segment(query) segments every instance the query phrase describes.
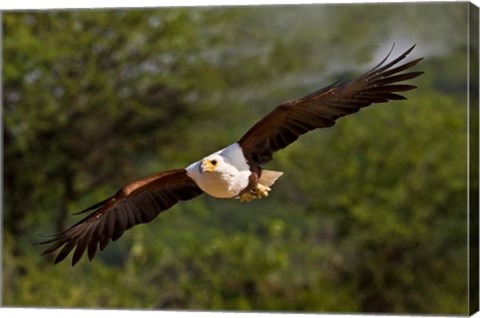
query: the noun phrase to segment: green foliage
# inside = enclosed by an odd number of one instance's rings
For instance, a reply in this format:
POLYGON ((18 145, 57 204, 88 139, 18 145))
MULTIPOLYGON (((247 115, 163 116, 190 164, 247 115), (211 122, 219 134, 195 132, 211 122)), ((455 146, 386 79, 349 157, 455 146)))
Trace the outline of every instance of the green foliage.
POLYGON ((440 4, 340 5, 134 10, 97 10, 42 12, 11 12, 3 14, 4 48, 4 206, 3 303, 8 306, 119 308, 161 308, 222 310, 423 313, 465 314, 467 310, 467 210, 466 39, 468 3, 440 4), (285 171, 269 198, 248 204, 204 197, 174 206, 150 224, 132 228, 91 262, 83 260, 74 269, 66 262, 53 267, 51 257, 41 257, 36 234, 60 231, 77 219, 69 214, 101 200, 127 183, 164 169, 181 167, 238 139, 252 124, 281 101, 303 95, 343 77, 347 80, 384 55, 396 40, 395 54, 413 43, 419 43, 413 55, 427 57, 417 68, 427 73, 413 82, 420 88, 406 94, 410 100, 374 106, 340 120, 334 127, 304 135, 299 141, 276 155, 268 168, 285 171))

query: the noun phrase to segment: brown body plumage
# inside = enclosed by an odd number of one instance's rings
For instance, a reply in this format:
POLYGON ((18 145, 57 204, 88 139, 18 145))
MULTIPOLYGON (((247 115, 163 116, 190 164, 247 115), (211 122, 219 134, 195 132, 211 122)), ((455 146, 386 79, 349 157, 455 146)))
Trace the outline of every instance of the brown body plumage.
POLYGON ((65 231, 56 235, 40 244, 51 244, 42 254, 48 254, 60 249, 54 263, 60 262, 75 249, 72 260, 74 266, 86 251, 90 260, 95 256, 98 249, 103 250, 110 240, 116 241, 128 229, 137 224, 150 222, 161 212, 166 210, 178 202, 192 199, 205 192, 213 196, 225 198, 239 198, 246 201, 267 196, 273 183, 281 176, 281 172, 262 170, 261 166, 271 160, 273 153, 289 145, 310 130, 332 126, 338 118, 356 112, 361 108, 377 103, 406 99, 397 93, 417 88, 412 85, 397 83, 414 78, 424 73, 420 71, 400 73, 418 64, 421 58, 396 66, 401 61, 414 49, 412 47, 392 61, 384 65, 389 56, 367 73, 349 82, 334 84, 301 98, 284 102, 257 123, 237 142, 182 169, 165 171, 126 186, 110 197, 80 212, 94 211, 65 231))

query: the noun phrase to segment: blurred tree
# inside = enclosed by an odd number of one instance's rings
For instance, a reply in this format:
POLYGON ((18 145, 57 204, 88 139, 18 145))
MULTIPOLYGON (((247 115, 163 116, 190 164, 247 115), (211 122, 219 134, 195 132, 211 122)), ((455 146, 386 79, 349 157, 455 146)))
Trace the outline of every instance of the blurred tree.
MULTIPOLYGON (((184 66, 187 53, 183 53, 175 60, 170 60, 163 46, 185 46, 187 41, 193 51, 196 45, 189 39, 188 12, 181 12, 175 17, 166 17, 161 13, 145 21, 141 12, 118 11, 113 13, 103 12, 93 15, 83 12, 59 12, 36 14, 13 14, 5 17, 4 26, 6 33, 16 32, 21 36, 5 39, 5 55, 7 59, 5 70, 5 121, 6 161, 13 164, 6 172, 6 193, 9 198, 5 215, 7 228, 16 235, 35 219, 26 219, 25 213, 33 209, 47 209, 58 203, 57 231, 66 226, 66 212, 71 209, 73 200, 110 180, 114 183, 121 183, 129 173, 127 162, 138 161, 153 155, 157 144, 167 148, 174 140, 175 131, 187 123, 189 118, 185 118, 184 88, 175 83, 166 75, 177 69, 192 69, 184 66), (186 42, 171 44, 172 28, 186 42), (30 197, 25 201, 24 193, 13 190, 27 188, 30 197), (112 160, 105 164, 105 154, 109 154, 112 160), (160 36, 166 41, 153 41, 160 36), (160 126, 167 129, 154 129, 160 126), (38 184, 45 185, 37 189, 38 184)), ((90 201, 98 199, 98 192, 95 198, 87 196, 90 201)))
MULTIPOLYGON (((466 281, 456 287, 454 293, 449 287, 451 276, 442 274, 446 267, 458 274, 465 272, 467 254, 465 224, 467 213, 465 205, 467 198, 466 186, 467 160, 463 153, 467 140, 467 132, 465 128, 466 109, 458 107, 450 97, 426 92, 427 88, 423 87, 423 93, 415 92, 407 105, 385 105, 374 114, 363 112, 355 118, 346 118, 338 128, 335 139, 330 138, 324 144, 330 151, 314 161, 303 161, 297 184, 306 193, 312 191, 308 211, 316 214, 321 213, 335 224, 332 236, 339 255, 335 277, 344 283, 352 284, 359 293, 359 305, 364 311, 379 312, 404 311, 425 312, 425 303, 418 301, 424 294, 434 290, 441 302, 435 303, 440 312, 449 313, 453 301, 466 300, 466 281), (315 166, 322 166, 322 181, 305 182, 315 166), (319 183, 326 183, 320 187, 322 196, 314 196, 319 190, 319 183), (383 131, 379 139, 373 132, 383 131), (445 303, 446 297, 453 299, 445 303)), ((306 147, 301 144, 297 148, 299 153, 308 153, 306 147)), ((301 156, 295 152, 290 156, 301 156)))

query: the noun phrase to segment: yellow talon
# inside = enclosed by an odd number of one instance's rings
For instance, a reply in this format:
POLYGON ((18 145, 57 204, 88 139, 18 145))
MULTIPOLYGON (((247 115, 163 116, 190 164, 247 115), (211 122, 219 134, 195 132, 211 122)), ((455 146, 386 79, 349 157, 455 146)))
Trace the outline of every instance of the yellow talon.
POLYGON ((268 186, 260 185, 262 184, 257 184, 257 186, 253 189, 249 191, 242 194, 239 198, 241 202, 249 202, 255 199, 259 199, 263 198, 268 197, 270 189, 268 186))
POLYGON ((270 189, 271 190, 268 186, 260 185, 262 184, 257 184, 255 191, 256 193, 256 197, 260 199, 261 198, 263 198, 268 197, 269 193, 270 189))
POLYGON ((240 198, 239 198, 241 202, 249 202, 256 198, 257 197, 253 194, 249 192, 247 192, 240 195, 240 198))

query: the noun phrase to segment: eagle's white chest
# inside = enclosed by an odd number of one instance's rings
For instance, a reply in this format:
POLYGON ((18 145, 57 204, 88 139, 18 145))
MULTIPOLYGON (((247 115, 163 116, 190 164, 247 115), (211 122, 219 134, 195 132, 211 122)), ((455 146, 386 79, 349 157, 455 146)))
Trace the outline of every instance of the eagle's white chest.
POLYGON ((248 185, 251 172, 240 146, 235 143, 190 165, 186 169, 188 177, 189 175, 205 193, 218 198, 232 198, 238 196, 248 185), (202 171, 201 167, 202 161, 209 158, 215 158, 222 159, 215 171, 202 171))

